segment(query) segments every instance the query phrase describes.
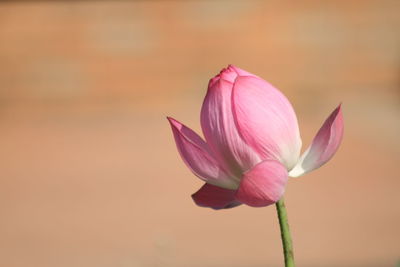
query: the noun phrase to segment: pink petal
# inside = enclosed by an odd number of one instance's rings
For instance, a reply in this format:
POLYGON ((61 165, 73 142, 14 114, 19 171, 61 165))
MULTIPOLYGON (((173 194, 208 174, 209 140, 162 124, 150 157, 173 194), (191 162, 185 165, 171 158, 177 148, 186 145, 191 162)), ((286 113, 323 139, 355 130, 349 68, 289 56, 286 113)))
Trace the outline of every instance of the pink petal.
POLYGON ((283 195, 288 178, 288 174, 286 169, 280 162, 272 160, 267 160, 261 162, 245 173, 236 194, 236 199, 241 202, 250 206, 259 207, 267 206, 273 204, 279 200, 283 195))
POLYGON ((259 153, 262 159, 274 159, 279 161, 286 166, 287 169, 291 169, 296 163, 300 154, 301 142, 296 115, 290 103, 287 99, 281 92, 265 81, 257 77, 239 76, 235 82, 232 96, 234 117, 240 133, 243 138, 253 149, 259 153))
POLYGON ((229 68, 224 70, 218 75, 219 79, 211 82, 201 110, 201 125, 206 140, 218 160, 229 173, 239 181, 243 171, 247 170, 260 161, 258 155, 243 141, 238 132, 233 118, 231 102, 232 84, 233 77, 237 76, 236 72, 229 68))
POLYGON ((298 164, 290 171, 289 175, 292 177, 297 177, 318 168, 330 160, 337 150, 342 140, 344 127, 342 111, 341 110, 341 105, 339 105, 331 114, 326 120, 314 138, 311 145, 303 154, 299 160, 298 164))
POLYGON ((241 203, 235 200, 235 194, 236 190, 231 190, 212 185, 206 183, 206 184, 201 187, 197 192, 192 195, 193 200, 198 206, 205 207, 209 207, 217 210, 220 209, 225 209, 235 207, 241 204, 241 203))
POLYGON ((220 73, 216 76, 219 76, 220 79, 230 82, 232 84, 233 84, 238 75, 234 70, 234 69, 229 66, 226 68, 222 69, 220 73))
POLYGON ((244 70, 237 67, 231 64, 231 65, 228 66, 228 69, 234 70, 237 74, 239 76, 250 76, 257 77, 257 76, 244 70))
POLYGON ((174 136, 178 150, 183 160, 196 176, 209 183, 221 186, 227 188, 236 189, 238 185, 237 181, 230 179, 226 172, 221 167, 218 162, 213 156, 206 143, 193 131, 179 122, 173 119, 168 117, 174 136))

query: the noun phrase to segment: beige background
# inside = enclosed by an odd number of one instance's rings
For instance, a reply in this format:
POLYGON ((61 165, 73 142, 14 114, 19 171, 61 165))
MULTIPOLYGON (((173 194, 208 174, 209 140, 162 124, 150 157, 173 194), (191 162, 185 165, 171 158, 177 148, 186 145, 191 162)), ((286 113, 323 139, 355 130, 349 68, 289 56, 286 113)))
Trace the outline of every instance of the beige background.
POLYGON ((323 121, 339 102, 344 102, 345 136, 341 148, 331 162, 322 168, 301 178, 291 180, 287 188, 286 197, 298 266, 394 266, 400 258, 399 231, 400 220, 399 133, 400 1, 261 1, 4 1, 0 6, 0 267, 135 267, 139 266, 208 267, 238 267, 283 266, 278 226, 274 207, 259 209, 244 207, 218 212, 194 206, 189 195, 202 185, 179 159, 165 115, 171 115, 199 131, 199 112, 209 78, 230 63, 257 74, 280 88, 292 102, 298 114, 304 145, 308 145, 323 121))

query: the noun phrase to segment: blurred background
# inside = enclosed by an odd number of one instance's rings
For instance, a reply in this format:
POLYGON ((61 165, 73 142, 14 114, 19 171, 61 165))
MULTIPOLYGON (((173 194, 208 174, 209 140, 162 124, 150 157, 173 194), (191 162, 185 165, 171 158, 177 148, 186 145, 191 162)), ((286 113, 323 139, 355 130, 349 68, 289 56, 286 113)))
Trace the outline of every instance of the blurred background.
POLYGON ((286 94, 297 112, 305 149, 329 113, 342 101, 344 110, 345 134, 341 148, 333 159, 321 169, 288 183, 286 199, 298 266, 395 266, 400 258, 399 232, 400 218, 399 170, 400 132, 400 2, 396 0, 334 1, 210 1, 0 1, 0 266, 15 267, 240 267, 283 266, 279 229, 274 206, 259 209, 242 206, 231 210, 219 211, 196 207, 189 196, 203 184, 186 167, 179 157, 165 116, 172 116, 196 130, 200 131, 199 114, 209 78, 231 63, 265 78, 286 94))

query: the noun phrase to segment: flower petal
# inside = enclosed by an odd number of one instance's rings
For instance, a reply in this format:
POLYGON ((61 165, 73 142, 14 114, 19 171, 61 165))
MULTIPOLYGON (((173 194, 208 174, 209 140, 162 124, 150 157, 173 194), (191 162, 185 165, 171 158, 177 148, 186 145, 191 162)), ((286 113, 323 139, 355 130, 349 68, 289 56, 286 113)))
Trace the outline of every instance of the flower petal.
POLYGON ((218 75, 219 80, 212 79, 209 86, 208 91, 203 103, 201 113, 201 124, 204 135, 207 142, 218 160, 223 166, 232 176, 236 177, 238 182, 243 172, 247 170, 260 161, 258 156, 251 147, 250 147, 243 141, 238 132, 233 118, 231 101, 232 85, 233 75, 237 76, 236 72, 229 68, 224 70, 218 75))
POLYGON ((339 105, 331 114, 326 120, 314 138, 311 145, 303 154, 294 168, 289 172, 289 176, 293 177, 297 177, 318 168, 330 160, 337 150, 342 140, 344 127, 342 111, 341 110, 341 105, 339 105))
POLYGON ((222 169, 218 162, 213 156, 207 145, 194 131, 172 118, 168 117, 174 136, 178 150, 183 160, 196 176, 205 181, 211 184, 217 185, 225 188, 236 189, 238 185, 237 181, 230 179, 228 174, 222 169))
POLYGON ((232 95, 234 117, 240 133, 246 143, 259 153, 262 159, 270 159, 279 160, 288 170, 294 167, 300 154, 301 142, 296 115, 288 99, 278 90, 262 79, 257 77, 243 76, 239 76, 235 82, 232 95))
POLYGON ((250 206, 259 207, 267 206, 273 204, 279 200, 283 195, 288 178, 288 174, 286 168, 280 162, 273 160, 267 160, 261 162, 245 173, 236 194, 236 199, 241 202, 250 206))
POLYGON ((230 208, 235 207, 241 204, 241 203, 235 200, 235 194, 236 190, 232 190, 226 189, 206 183, 195 193, 192 196, 193 200, 198 206, 205 207, 209 207, 216 210, 230 208))
POLYGON ((244 70, 237 67, 231 64, 227 67, 233 70, 238 74, 236 75, 243 76, 250 76, 257 77, 257 76, 244 70))

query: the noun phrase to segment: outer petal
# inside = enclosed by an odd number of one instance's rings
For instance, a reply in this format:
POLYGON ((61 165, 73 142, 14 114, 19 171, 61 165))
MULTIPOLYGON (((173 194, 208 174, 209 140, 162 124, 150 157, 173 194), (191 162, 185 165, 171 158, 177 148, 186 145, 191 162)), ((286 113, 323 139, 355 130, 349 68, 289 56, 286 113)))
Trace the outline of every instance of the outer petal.
POLYGON ((297 177, 318 168, 330 160, 337 150, 342 140, 344 127, 342 111, 341 110, 341 105, 339 105, 331 114, 326 120, 314 138, 310 147, 304 152, 296 166, 290 171, 289 175, 292 177, 297 177))
POLYGON ((260 161, 259 157, 252 148, 243 141, 238 132, 233 118, 231 101, 232 85, 233 78, 237 76, 235 71, 229 68, 222 71, 218 76, 219 80, 212 79, 209 86, 208 91, 202 106, 201 115, 201 125, 206 140, 216 157, 226 170, 239 181, 243 171, 247 170, 260 161))
POLYGON ((301 142, 296 115, 290 103, 287 99, 281 92, 265 81, 257 77, 241 76, 236 79, 233 89, 233 111, 236 123, 240 133, 244 140, 255 150, 261 155, 262 159, 272 159, 279 160, 289 170, 293 168, 297 161, 300 153, 301 142))
POLYGON ((235 180, 229 178, 228 174, 223 170, 215 158, 214 158, 207 145, 195 132, 172 118, 168 118, 172 129, 178 150, 183 160, 196 176, 205 181, 211 184, 217 185, 225 188, 236 189, 238 184, 235 180))
POLYGON ((280 162, 272 160, 267 160, 261 162, 245 173, 243 177, 236 195, 236 199, 241 202, 250 206, 259 207, 267 206, 273 204, 279 200, 283 195, 288 178, 288 174, 286 169, 280 162))
POLYGON ((229 65, 228 68, 233 70, 240 76, 250 76, 257 77, 257 76, 244 70, 237 67, 233 65, 229 65))
POLYGON ((206 183, 206 184, 201 187, 197 192, 192 195, 193 200, 198 206, 205 207, 209 207, 216 210, 225 209, 235 207, 241 204, 241 203, 235 200, 235 196, 236 190, 231 190, 212 185, 206 183))

